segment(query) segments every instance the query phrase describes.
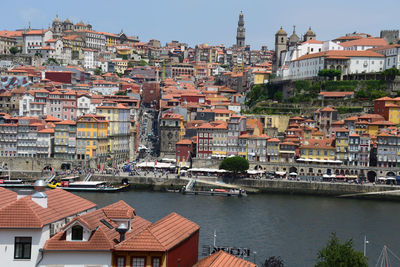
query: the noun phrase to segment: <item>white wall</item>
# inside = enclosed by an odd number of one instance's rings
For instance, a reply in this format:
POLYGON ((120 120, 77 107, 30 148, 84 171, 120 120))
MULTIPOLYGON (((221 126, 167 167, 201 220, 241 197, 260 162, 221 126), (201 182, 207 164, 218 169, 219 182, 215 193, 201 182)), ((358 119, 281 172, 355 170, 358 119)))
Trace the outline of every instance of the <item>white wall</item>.
POLYGON ((350 61, 350 66, 348 70, 349 75, 350 74, 361 73, 366 72, 364 73, 377 72, 382 71, 383 69, 384 58, 372 57, 352 57, 350 61))
POLYGON ((49 265, 55 265, 58 267, 76 267, 80 266, 84 267, 88 265, 92 265, 106 267, 111 266, 111 251, 97 252, 58 252, 60 251, 54 252, 46 252, 45 250, 43 259, 39 266, 42 267, 46 267, 49 265))
POLYGON ((325 41, 322 46, 322 51, 339 50, 344 50, 343 46, 342 46, 338 43, 337 43, 330 41, 325 41))
POLYGON ((7 266, 18 267, 30 267, 35 266, 38 259, 39 249, 43 247, 46 241, 49 237, 49 227, 47 224, 43 229, 33 230, 21 229, 23 230, 14 229, 0 229, 0 266, 9 267, 7 266), (14 259, 14 247, 15 237, 32 237, 31 258, 30 260, 14 259))

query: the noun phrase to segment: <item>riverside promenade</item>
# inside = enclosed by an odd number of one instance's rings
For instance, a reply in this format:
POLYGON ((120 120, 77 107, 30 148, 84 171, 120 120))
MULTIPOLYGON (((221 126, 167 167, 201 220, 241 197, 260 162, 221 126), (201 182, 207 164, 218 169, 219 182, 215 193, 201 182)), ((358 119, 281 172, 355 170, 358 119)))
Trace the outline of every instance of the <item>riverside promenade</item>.
MULTIPOLYGON (((291 194, 314 195, 340 197, 375 199, 400 200, 400 186, 369 183, 360 184, 341 182, 330 182, 278 179, 264 179, 266 178, 256 179, 249 178, 241 179, 235 179, 210 176, 198 176, 196 179, 196 186, 206 189, 217 188, 239 188, 244 189, 250 193, 272 193, 291 194)), ((129 176, 128 173, 122 173, 115 175, 94 173, 91 179, 93 181, 105 181, 114 184, 120 184, 122 180, 127 177, 133 189, 139 189, 159 191, 165 191, 168 189, 180 189, 187 184, 190 178, 183 176, 179 177, 175 174, 171 174, 162 176, 153 174, 129 176)), ((38 179, 45 179, 49 177, 49 174, 43 174, 42 172, 18 171, 10 171, 12 179, 21 179, 31 181, 38 179)), ((86 175, 81 175, 82 180, 86 175)))

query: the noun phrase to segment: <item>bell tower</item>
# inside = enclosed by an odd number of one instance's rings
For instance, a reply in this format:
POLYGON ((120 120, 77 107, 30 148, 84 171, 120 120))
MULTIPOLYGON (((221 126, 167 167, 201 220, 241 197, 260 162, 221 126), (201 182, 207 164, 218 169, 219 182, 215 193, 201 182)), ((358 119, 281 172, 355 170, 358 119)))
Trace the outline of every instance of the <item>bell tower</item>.
POLYGON ((244 17, 242 12, 241 10, 239 17, 238 25, 237 30, 236 42, 236 46, 237 48, 241 48, 245 47, 245 32, 244 21, 244 17))
POLYGON ((275 35, 275 50, 273 66, 275 71, 280 67, 281 55, 282 52, 287 50, 288 40, 287 33, 283 30, 282 26, 275 35))

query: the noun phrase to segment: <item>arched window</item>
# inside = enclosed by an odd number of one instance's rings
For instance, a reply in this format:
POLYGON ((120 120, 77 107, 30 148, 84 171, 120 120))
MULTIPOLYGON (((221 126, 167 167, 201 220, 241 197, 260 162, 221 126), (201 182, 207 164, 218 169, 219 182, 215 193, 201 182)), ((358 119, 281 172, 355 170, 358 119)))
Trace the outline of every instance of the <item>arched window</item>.
POLYGON ((83 227, 79 225, 76 225, 72 227, 72 235, 71 240, 82 240, 83 238, 83 227))

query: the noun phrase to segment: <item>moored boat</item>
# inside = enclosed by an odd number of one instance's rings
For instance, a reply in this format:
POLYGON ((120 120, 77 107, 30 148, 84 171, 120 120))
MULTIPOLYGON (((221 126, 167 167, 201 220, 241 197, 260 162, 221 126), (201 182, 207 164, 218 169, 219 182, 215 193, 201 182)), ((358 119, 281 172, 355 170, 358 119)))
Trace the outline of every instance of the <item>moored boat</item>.
POLYGON ((236 196, 238 197, 247 196, 247 194, 245 190, 241 189, 212 189, 208 191, 196 190, 185 190, 185 188, 183 188, 182 192, 183 194, 194 195, 201 195, 220 196, 236 196))
POLYGON ((108 185, 107 184, 106 182, 98 181, 79 181, 75 182, 71 182, 73 183, 65 182, 58 183, 54 185, 49 184, 48 186, 52 188, 58 188, 63 189, 67 191, 75 191, 96 192, 116 192, 124 190, 129 188, 130 184, 124 184, 120 186, 116 186, 116 187, 108 185))
POLYGON ((33 188, 33 187, 32 183, 27 182, 20 179, 14 180, 10 180, 0 179, 0 187, 17 188, 33 188))

